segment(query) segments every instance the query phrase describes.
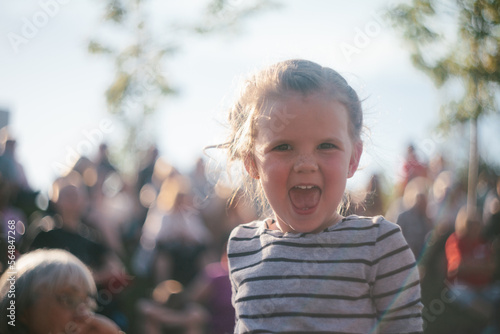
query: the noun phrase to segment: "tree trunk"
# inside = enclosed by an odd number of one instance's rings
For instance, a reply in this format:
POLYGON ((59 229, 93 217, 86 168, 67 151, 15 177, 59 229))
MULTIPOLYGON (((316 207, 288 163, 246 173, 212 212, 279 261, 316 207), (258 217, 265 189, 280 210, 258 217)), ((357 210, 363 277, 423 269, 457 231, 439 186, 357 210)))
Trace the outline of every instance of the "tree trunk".
POLYGON ((476 216, 477 212, 477 192, 478 170, 479 161, 478 154, 478 148, 477 117, 470 118, 470 145, 469 160, 468 181, 467 204, 467 216, 472 219, 476 216))

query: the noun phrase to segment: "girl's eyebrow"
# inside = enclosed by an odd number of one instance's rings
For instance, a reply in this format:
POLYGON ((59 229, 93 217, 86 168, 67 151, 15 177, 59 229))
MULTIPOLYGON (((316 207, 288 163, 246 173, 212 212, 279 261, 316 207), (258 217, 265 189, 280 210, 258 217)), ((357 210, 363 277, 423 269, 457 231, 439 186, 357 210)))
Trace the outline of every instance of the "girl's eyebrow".
MULTIPOLYGON (((280 137, 266 142, 266 146, 269 145, 273 145, 277 144, 288 143, 301 142, 301 140, 286 138, 288 137, 280 137)), ((343 140, 339 137, 327 137, 319 140, 317 141, 321 143, 326 142, 343 143, 343 140)))
POLYGON ((323 142, 329 142, 334 143, 338 145, 342 145, 342 147, 344 143, 342 139, 337 137, 330 137, 326 138, 320 141, 323 142))
POLYGON ((341 142, 342 140, 338 137, 328 137, 323 139, 320 141, 324 141, 326 142, 330 141, 337 142, 341 142))

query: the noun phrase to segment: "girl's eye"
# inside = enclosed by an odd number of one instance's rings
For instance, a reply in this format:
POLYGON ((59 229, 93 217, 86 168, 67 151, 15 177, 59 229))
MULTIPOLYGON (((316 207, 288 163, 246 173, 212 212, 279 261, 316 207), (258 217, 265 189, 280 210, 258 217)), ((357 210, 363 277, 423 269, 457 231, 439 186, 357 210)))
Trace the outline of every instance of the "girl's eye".
POLYGON ((286 151, 291 149, 291 146, 288 144, 282 144, 277 146, 272 150, 279 151, 286 151))
POLYGON ((318 148, 321 149, 332 149, 337 147, 336 145, 329 143, 324 143, 320 144, 318 148))

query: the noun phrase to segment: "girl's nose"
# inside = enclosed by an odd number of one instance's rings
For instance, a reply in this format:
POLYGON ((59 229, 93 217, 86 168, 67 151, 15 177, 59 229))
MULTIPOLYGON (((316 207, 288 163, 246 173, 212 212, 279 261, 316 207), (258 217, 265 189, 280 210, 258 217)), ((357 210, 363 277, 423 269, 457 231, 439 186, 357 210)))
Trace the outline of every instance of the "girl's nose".
POLYGON ((303 173, 314 172, 318 170, 318 166, 316 160, 314 156, 310 154, 303 154, 299 156, 298 156, 296 161, 294 165, 294 171, 298 173, 303 173))

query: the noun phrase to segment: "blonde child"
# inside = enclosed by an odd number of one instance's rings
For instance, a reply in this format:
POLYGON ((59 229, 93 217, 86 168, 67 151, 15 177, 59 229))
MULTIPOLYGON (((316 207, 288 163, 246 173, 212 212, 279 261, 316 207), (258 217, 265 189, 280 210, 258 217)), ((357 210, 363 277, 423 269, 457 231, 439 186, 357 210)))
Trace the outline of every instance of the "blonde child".
POLYGON ((92 313, 96 303, 94 297, 97 293, 96 286, 90 271, 80 260, 66 250, 56 249, 40 249, 21 255, 0 277, 0 333, 9 334, 31 334, 64 333, 95 334, 124 334, 113 321, 101 315, 92 313))
POLYGON ((268 218, 238 226, 232 231, 228 245, 229 266, 236 317, 235 333, 421 333, 422 327, 419 277, 414 257, 398 227, 379 216, 374 218, 353 216, 344 217, 338 213, 344 193, 347 179, 353 176, 358 166, 363 146, 360 136, 362 125, 361 104, 356 93, 336 71, 305 60, 290 60, 275 64, 253 75, 245 84, 237 101, 230 111, 229 117, 232 133, 227 144, 221 145, 229 150, 229 161, 241 161, 248 175, 248 183, 244 186, 252 199, 271 209, 268 218))

